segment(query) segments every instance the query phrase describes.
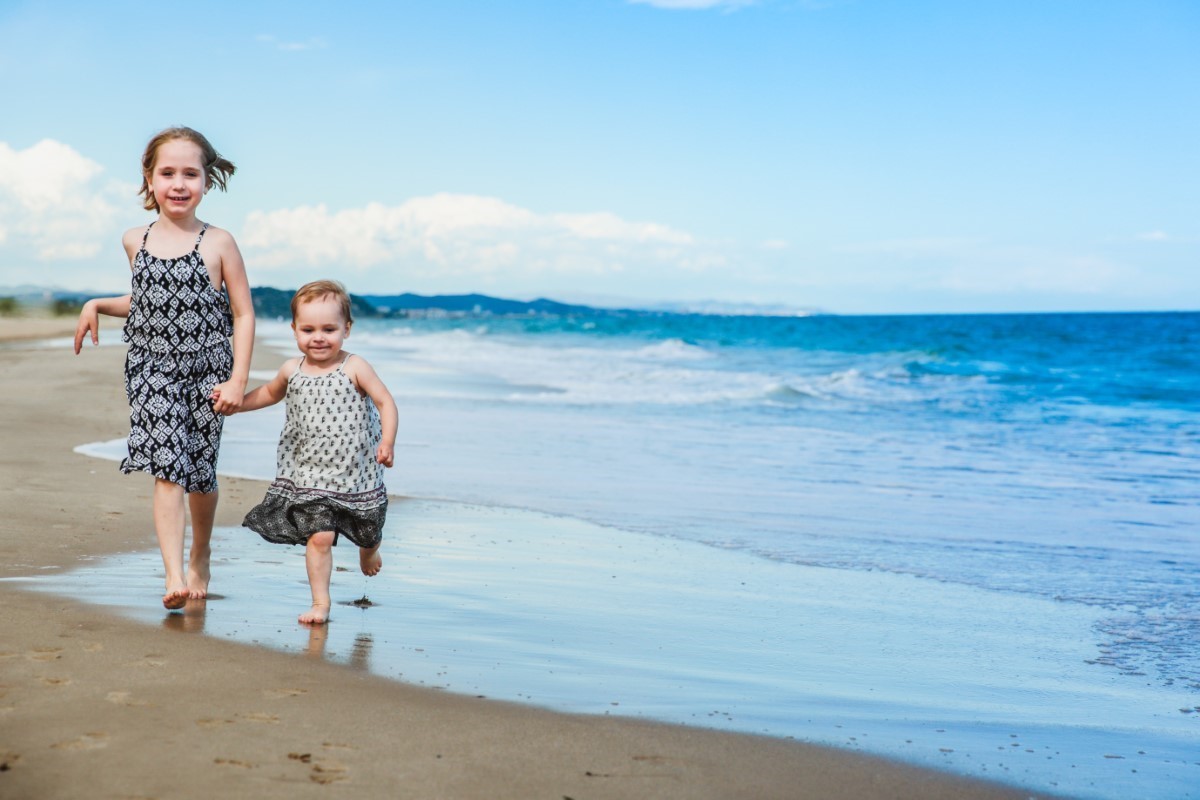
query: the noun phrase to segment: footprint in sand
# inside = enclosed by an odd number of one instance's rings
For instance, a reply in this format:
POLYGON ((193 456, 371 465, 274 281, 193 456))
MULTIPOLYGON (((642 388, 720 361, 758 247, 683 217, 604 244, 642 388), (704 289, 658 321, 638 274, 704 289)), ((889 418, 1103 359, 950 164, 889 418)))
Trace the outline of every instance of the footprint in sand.
POLYGON ((306 694, 308 690, 295 688, 280 688, 276 689, 263 690, 263 694, 267 697, 273 699, 278 699, 286 697, 291 697, 306 694))
POLYGON ((201 727, 208 728, 215 728, 230 724, 234 724, 235 721, 231 719, 203 718, 196 720, 196 724, 201 727))
POLYGON ((78 738, 56 743, 50 746, 56 749, 71 750, 92 750, 106 747, 108 743, 108 734, 104 732, 89 732, 78 738))
POLYGON ((35 648, 26 654, 27 658, 32 661, 45 662, 61 659, 62 657, 63 648, 35 648))
POLYGON ((215 758, 214 763, 219 765, 236 766, 249 769, 255 768, 258 765, 236 759, 215 758))
POLYGON ((12 768, 21 758, 20 754, 10 751, 0 750, 0 772, 5 772, 12 768))
MULTIPOLYGON (((309 777, 311 781, 321 784, 328 784, 348 779, 347 768, 339 762, 331 761, 314 760, 312 753, 302 753, 292 752, 287 755, 290 760, 312 765, 309 777)), ((325 747, 331 746, 326 742, 325 747)))
POLYGON ((163 667, 166 663, 166 656, 161 654, 152 654, 145 655, 140 661, 128 662, 128 666, 155 667, 163 667))
POLYGON ((69 685, 72 681, 68 678, 61 678, 45 676, 40 676, 39 680, 44 686, 59 687, 69 685))
POLYGON ((253 713, 241 714, 236 715, 237 718, 245 721, 270 724, 278 724, 280 720, 278 716, 264 712, 251 712, 253 713))
POLYGON ((83 644, 83 648, 85 652, 93 653, 102 651, 104 647, 103 643, 99 642, 92 642, 83 644))
POLYGON ((312 769, 309 775, 310 780, 319 784, 328 784, 349 779, 348 778, 346 766, 336 762, 313 763, 312 769))
POLYGON ((130 691, 113 691, 106 694, 106 700, 110 703, 132 707, 144 707, 152 705, 148 701, 138 700, 132 700, 130 691))

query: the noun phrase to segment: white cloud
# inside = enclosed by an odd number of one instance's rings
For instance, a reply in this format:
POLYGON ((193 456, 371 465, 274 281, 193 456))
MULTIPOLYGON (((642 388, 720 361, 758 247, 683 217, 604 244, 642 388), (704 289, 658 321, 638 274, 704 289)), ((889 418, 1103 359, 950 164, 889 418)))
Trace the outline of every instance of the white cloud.
POLYGON ((1171 238, 1165 231, 1157 230, 1139 234, 1137 238, 1142 241, 1159 242, 1167 241, 1171 238))
POLYGON ((305 271, 309 268, 337 268, 364 272, 378 269, 408 279, 436 275, 443 278, 501 275, 508 281, 539 275, 611 275, 630 269, 702 270, 723 263, 720 257, 703 251, 690 234, 653 222, 631 222, 608 212, 542 214, 490 197, 441 193, 409 200, 395 207, 374 203, 361 207, 331 212, 324 204, 269 211, 255 211, 248 215, 238 240, 257 270, 305 271))
POLYGON ((133 204, 136 186, 105 178, 103 168, 65 144, 47 138, 24 150, 15 150, 6 143, 0 143, 0 242, 9 256, 41 261, 59 261, 94 257, 106 245, 111 246, 112 231, 121 210, 133 204))

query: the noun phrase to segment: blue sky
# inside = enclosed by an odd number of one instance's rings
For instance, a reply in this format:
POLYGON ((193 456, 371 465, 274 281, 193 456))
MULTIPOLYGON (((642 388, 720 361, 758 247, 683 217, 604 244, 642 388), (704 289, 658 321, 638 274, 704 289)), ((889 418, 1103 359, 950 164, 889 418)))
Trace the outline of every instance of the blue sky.
POLYGON ((783 305, 842 313, 1200 309, 1200 4, 1190 0, 640 0, 148 3, 0 2, 0 287, 29 283, 98 291, 122 290, 129 280, 119 233, 150 220, 134 195, 143 143, 163 126, 186 123, 202 131, 239 167, 227 194, 210 193, 199 216, 234 232, 245 255, 252 284, 291 288, 312 277, 339 277, 357 293, 466 293, 590 302, 716 301, 783 305))

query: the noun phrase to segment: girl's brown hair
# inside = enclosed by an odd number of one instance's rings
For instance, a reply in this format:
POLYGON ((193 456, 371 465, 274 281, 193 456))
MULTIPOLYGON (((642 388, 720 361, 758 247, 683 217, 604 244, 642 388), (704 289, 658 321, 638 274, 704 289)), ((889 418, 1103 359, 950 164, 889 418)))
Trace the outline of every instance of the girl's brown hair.
POLYGON ((291 305, 292 316, 294 322, 298 308, 301 304, 331 297, 337 300, 341 307, 340 309, 345 322, 349 324, 353 322, 351 314, 351 299, 343 285, 337 281, 329 280, 318 280, 306 284, 299 289, 292 298, 291 305))
POLYGON ((234 174, 236 169, 234 164, 219 154, 203 134, 188 127, 179 126, 166 129, 154 136, 146 146, 142 159, 142 183, 138 193, 144 197, 144 209, 157 212, 160 208, 150 188, 149 179, 153 172, 158 148, 166 142, 178 139, 189 141, 197 145, 201 151, 206 181, 206 189, 214 185, 225 192, 228 179, 234 174))

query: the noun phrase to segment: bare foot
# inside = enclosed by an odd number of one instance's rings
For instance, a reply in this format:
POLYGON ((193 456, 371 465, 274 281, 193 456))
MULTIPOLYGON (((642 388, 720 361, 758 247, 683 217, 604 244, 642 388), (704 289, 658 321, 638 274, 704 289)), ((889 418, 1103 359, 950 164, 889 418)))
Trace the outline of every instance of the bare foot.
POLYGON ((360 548, 360 567, 364 575, 373 576, 380 572, 383 564, 381 556, 379 552, 379 544, 375 547, 370 549, 360 548))
POLYGON ((207 595, 207 590, 210 579, 210 571, 209 562, 206 558, 202 564, 190 564, 187 578, 188 596, 192 599, 205 599, 207 595))
POLYGON ((330 607, 330 603, 313 603, 309 612, 298 617, 298 622, 306 624, 319 625, 327 622, 329 617, 330 607))
POLYGON ((178 610, 184 608, 189 596, 189 591, 185 586, 181 586, 174 589, 170 589, 163 595, 162 602, 165 609, 172 610, 178 610))

